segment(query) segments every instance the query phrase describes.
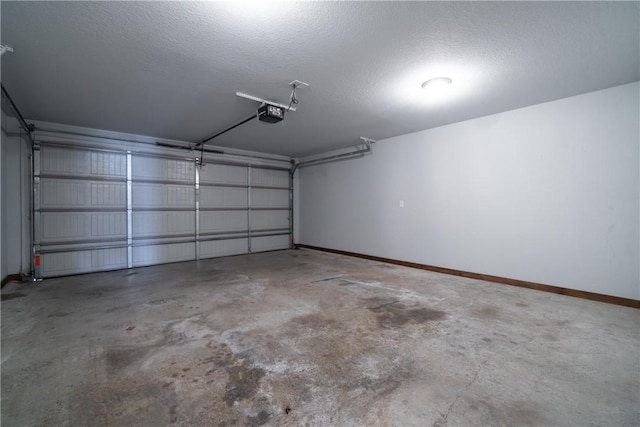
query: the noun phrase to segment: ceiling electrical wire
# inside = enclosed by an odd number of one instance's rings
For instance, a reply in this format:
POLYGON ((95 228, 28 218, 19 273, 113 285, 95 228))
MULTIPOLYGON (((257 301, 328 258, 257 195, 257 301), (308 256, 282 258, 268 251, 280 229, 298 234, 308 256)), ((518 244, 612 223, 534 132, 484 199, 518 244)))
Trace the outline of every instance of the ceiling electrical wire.
MULTIPOLYGON (((292 105, 296 105, 300 102, 299 101, 296 96, 296 89, 298 86, 295 81, 291 83, 292 90, 290 96, 290 101, 286 111, 289 112, 292 106, 292 105)), ((286 127, 283 119, 282 124, 283 128, 286 127)))
POLYGON ((292 87, 292 91, 290 97, 290 102, 287 108, 287 112, 290 111, 291 106, 293 105, 297 105, 299 102, 299 101, 296 96, 296 90, 297 86, 296 83, 292 83, 291 85, 292 87))

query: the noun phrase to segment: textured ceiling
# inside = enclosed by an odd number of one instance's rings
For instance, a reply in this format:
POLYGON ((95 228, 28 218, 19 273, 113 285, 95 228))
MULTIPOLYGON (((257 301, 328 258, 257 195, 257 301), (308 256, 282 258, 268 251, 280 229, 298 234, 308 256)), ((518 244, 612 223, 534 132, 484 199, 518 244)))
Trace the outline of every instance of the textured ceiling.
POLYGON ((299 110, 288 114, 283 125, 250 122, 211 142, 216 145, 298 156, 356 144, 359 136, 380 139, 640 80, 640 2, 263 2, 201 3, 172 2, 1 2, 2 43, 12 46, 16 52, 2 55, 2 81, 27 118, 196 142, 239 121, 254 112, 258 104, 235 96, 236 90, 286 103, 289 96, 288 83, 296 78, 312 85, 299 91, 299 110), (450 76, 454 82, 450 99, 432 103, 418 90, 423 80, 440 75, 450 76))

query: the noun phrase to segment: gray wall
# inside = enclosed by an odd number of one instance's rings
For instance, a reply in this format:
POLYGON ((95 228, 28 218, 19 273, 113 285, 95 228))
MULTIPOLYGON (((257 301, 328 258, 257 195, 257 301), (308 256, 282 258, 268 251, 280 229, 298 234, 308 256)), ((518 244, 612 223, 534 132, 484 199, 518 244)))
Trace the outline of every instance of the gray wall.
POLYGON ((639 256, 639 149, 640 133, 639 83, 621 86, 384 140, 374 145, 374 153, 363 158, 304 168, 299 171, 298 228, 299 243, 541 283, 636 299, 640 299, 639 256))
POLYGON ((20 273, 28 274, 30 269, 30 196, 31 192, 30 173, 29 142, 25 132, 21 130, 16 119, 8 115, 2 110, 2 123, 0 139, 0 175, 1 179, 0 192, 0 238, 1 242, 0 255, 0 280, 8 275, 20 273))

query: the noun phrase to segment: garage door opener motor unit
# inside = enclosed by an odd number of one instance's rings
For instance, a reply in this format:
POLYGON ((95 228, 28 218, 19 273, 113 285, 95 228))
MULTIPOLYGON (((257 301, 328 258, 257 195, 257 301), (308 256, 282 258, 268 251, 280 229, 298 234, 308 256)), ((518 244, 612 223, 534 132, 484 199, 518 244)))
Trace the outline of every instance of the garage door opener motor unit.
POLYGON ((269 123, 276 123, 282 121, 284 118, 284 108, 269 104, 263 104, 258 110, 258 120, 269 123))
POLYGON ((291 88, 291 92, 289 105, 282 104, 264 99, 242 92, 236 92, 236 95, 242 98, 260 102, 261 104, 256 113, 237 123, 195 144, 194 148, 202 148, 204 144, 217 137, 235 128, 248 122, 257 117, 259 121, 270 123, 278 123, 284 119, 285 111, 296 111, 295 105, 299 103, 296 97, 296 89, 302 86, 309 86, 307 83, 295 80, 288 84, 291 88))

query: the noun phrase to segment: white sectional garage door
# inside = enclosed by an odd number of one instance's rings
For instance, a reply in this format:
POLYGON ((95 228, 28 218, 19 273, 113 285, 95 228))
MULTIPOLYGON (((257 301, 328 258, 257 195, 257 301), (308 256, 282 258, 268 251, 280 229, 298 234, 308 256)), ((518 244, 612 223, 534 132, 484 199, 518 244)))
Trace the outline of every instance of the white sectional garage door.
POLYGON ((290 182, 288 169, 267 166, 227 164, 205 160, 205 166, 199 167, 191 159, 125 152, 106 151, 43 144, 35 154, 34 178, 35 216, 34 220, 35 248, 40 264, 37 270, 41 277, 47 277, 116 269, 289 248, 290 243, 290 182))
POLYGON ((196 220, 194 179, 195 175, 195 163, 184 160, 170 159, 146 156, 131 155, 131 187, 132 263, 133 267, 148 265, 189 260, 195 259, 195 226, 196 220))

